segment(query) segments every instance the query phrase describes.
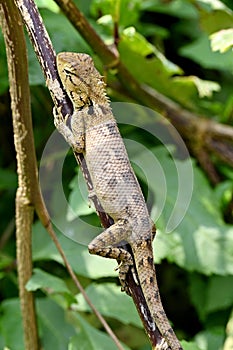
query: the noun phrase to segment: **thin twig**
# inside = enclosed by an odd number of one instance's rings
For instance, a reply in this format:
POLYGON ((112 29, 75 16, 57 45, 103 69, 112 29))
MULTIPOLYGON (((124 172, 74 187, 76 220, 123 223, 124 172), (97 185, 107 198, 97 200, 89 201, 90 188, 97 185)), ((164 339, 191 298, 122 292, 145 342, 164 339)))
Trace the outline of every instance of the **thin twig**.
POLYGON ((7 226, 3 232, 0 238, 0 250, 4 250, 3 249, 5 245, 8 241, 11 236, 13 235, 15 226, 15 218, 12 218, 9 222, 7 226))
POLYGON ((60 244, 54 231, 45 205, 43 199, 41 195, 39 195, 36 201, 36 209, 41 222, 46 229, 53 241, 56 247, 62 258, 67 270, 76 286, 79 289, 87 303, 90 307, 101 323, 116 345, 119 350, 124 350, 118 339, 109 326, 105 320, 99 312, 95 307, 83 288, 77 277, 74 272, 60 244))

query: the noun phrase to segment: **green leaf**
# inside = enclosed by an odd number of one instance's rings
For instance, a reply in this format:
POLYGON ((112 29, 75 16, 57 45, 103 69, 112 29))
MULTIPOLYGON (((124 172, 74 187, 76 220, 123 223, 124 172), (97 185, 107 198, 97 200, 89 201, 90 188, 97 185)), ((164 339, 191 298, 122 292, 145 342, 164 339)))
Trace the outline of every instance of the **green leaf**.
MULTIPOLYGON (((220 90, 221 88, 219 84, 212 81, 204 80, 201 79, 195 76, 191 76, 186 78, 186 79, 192 81, 196 87, 200 98, 207 97, 211 97, 213 96, 213 92, 216 92, 220 90)), ((179 79, 183 79, 185 78, 181 78, 179 79)))
POLYGON ((181 344, 184 350, 202 350, 202 349, 198 347, 195 343, 191 342, 181 341, 181 344))
MULTIPOLYGON (((119 44, 119 49, 122 60, 135 78, 142 83, 147 84, 169 97, 174 99, 183 105, 195 110, 199 104, 200 106, 199 97, 211 97, 214 91, 220 91, 220 85, 214 82, 201 80, 200 78, 192 76, 190 77, 179 76, 183 73, 182 69, 169 60, 154 46, 150 43, 132 27, 131 27, 124 30, 121 36, 121 40, 119 44), (142 65, 145 69, 141 69, 142 65)), ((209 51, 213 54, 213 53, 209 47, 209 51)), ((231 61, 232 69, 233 65, 231 61)))
POLYGON ((207 288, 206 310, 207 314, 208 313, 214 312, 219 310, 223 310, 232 307, 233 303, 233 276, 214 276, 210 278, 209 284, 207 288))
POLYGON ((136 31, 134 27, 129 27, 124 30, 122 34, 119 49, 123 51, 121 53, 126 60, 123 49, 127 46, 130 51, 140 54, 140 56, 144 57, 153 53, 154 53, 156 58, 152 62, 156 62, 161 64, 161 67, 168 76, 175 74, 179 74, 183 71, 179 67, 170 61, 154 46, 149 43, 141 34, 136 31))
POLYGON ((24 350, 23 334, 22 323, 20 308, 18 299, 9 299, 1 302, 1 306, 0 329, 0 333, 2 337, 4 342, 4 346, 10 349, 15 350, 24 350))
POLYGON ((62 350, 67 349, 71 337, 75 335, 75 331, 74 326, 67 322, 66 313, 54 302, 46 298, 38 300, 37 305, 38 314, 40 326, 41 334, 41 341, 43 345, 43 350, 52 350, 50 349, 62 350))
POLYGON ((208 11, 213 10, 219 10, 230 11, 230 10, 222 1, 218 0, 197 0, 197 1, 202 8, 208 10, 208 11))
MULTIPOLYGON (((155 240, 155 255, 158 261, 159 257, 167 258, 169 261, 177 263, 180 266, 190 271, 198 271, 204 274, 209 275, 214 273, 222 275, 233 274, 233 230, 218 226, 213 222, 211 228, 198 222, 194 212, 191 219, 187 213, 187 216, 176 230, 176 231, 170 234, 163 234, 160 230, 155 240)), ((202 217, 209 212, 203 209, 202 217)), ((192 209, 189 210, 192 214, 192 209)))
POLYGON ((0 169, 0 190, 3 190, 15 188, 17 187, 17 176, 15 172, 7 169, 0 169))
POLYGON ((216 10, 212 9, 208 10, 209 9, 201 10, 200 13, 200 24, 199 24, 202 29, 204 33, 206 33, 209 35, 213 34, 213 33, 223 29, 231 28, 233 23, 233 12, 226 8, 224 9, 220 9, 216 10))
POLYGON ((140 3, 142 2, 139 0, 95 0, 91 2, 91 14, 95 17, 99 17, 99 13, 103 16, 98 19, 98 23, 100 20, 103 24, 103 18, 107 16, 112 18, 111 22, 113 27, 113 23, 118 23, 119 28, 124 28, 130 25, 134 25, 137 21, 139 17, 140 3))
POLYGON ((53 293, 66 293, 70 294, 70 291, 63 280, 46 272, 45 272, 38 268, 33 269, 33 274, 29 281, 28 281, 26 285, 26 289, 29 291, 35 291, 39 289, 43 289, 47 290, 50 294, 53 293))
POLYGON ((225 336, 225 331, 224 327, 212 327, 214 328, 209 328, 208 330, 201 332, 195 336, 195 341, 201 350, 208 350, 210 349, 213 350, 218 350, 222 348, 223 343, 225 336))
POLYGON ((198 18, 198 14, 196 9, 194 5, 189 2, 185 0, 175 0, 164 3, 160 1, 150 0, 146 0, 148 1, 142 1, 141 3, 142 9, 149 11, 154 11, 160 13, 164 13, 172 16, 189 19, 189 20, 198 18))
MULTIPOLYGON (((103 315, 107 317, 113 317, 118 320, 124 324, 131 324, 141 328, 142 325, 131 298, 129 298, 126 294, 121 292, 120 286, 117 286, 111 283, 104 283, 102 284, 91 284, 86 288, 86 292, 90 299, 94 301, 96 307, 101 313, 103 315)), ((77 294, 77 304, 74 304, 72 308, 79 311, 91 311, 90 308, 81 294, 77 294)))
POLYGON ((57 4, 52 0, 36 0, 36 5, 40 8, 46 8, 51 11, 53 12, 58 13, 60 10, 57 4))
MULTIPOLYGON (((76 324, 78 334, 71 338, 68 350, 79 350, 80 348, 84 349, 93 350, 102 350, 117 349, 115 344, 107 335, 93 327, 88 323, 77 313, 73 313, 73 323, 76 324)), ((124 349, 129 349, 126 345, 122 344, 124 349)))
POLYGON ((149 156, 148 151, 135 153, 129 158, 137 164, 141 164, 148 177, 150 188, 156 199, 152 208, 152 217, 157 212, 161 212, 160 216, 157 222, 158 231, 154 243, 156 261, 165 258, 190 271, 197 271, 207 275, 214 274, 212 273, 223 275, 233 274, 233 228, 224 224, 222 219, 222 215, 215 192, 210 186, 207 180, 199 168, 193 164, 194 180, 191 202, 185 215, 179 226, 171 233, 166 233, 166 227, 174 208, 179 216, 184 212, 183 201, 176 202, 178 191, 185 191, 186 187, 189 183, 191 174, 187 174, 186 179, 183 179, 183 183, 179 183, 179 173, 176 166, 185 173, 187 165, 187 161, 181 161, 172 159, 164 147, 156 147, 151 150, 162 168, 162 172, 158 172, 159 168, 157 167, 158 181, 151 181, 149 175, 155 173, 154 163, 149 156), (165 175, 165 183, 160 181, 165 175), (163 205, 162 210, 159 207, 163 205))
MULTIPOLYGON (((9 85, 8 78, 8 72, 7 68, 3 69, 0 69, 0 94, 2 94, 7 89, 9 85)), ((2 33, 0 31, 0 48, 1 46, 0 55, 0 67, 7 67, 6 53, 5 50, 5 44, 2 33)))
POLYGON ((210 36, 211 42, 211 47, 213 51, 219 51, 222 53, 226 52, 228 50, 233 47, 233 29, 224 29, 226 30, 221 30, 215 33, 214 33, 210 36))
POLYGON ((174 77, 173 80, 174 85, 176 85, 178 89, 181 88, 181 89, 188 88, 191 90, 193 86, 195 86, 197 90, 198 94, 200 98, 208 97, 209 98, 213 96, 213 92, 218 92, 221 88, 221 86, 217 83, 212 81, 204 80, 201 79, 195 76, 189 76, 187 77, 174 77))
POLYGON ((191 273, 193 274, 189 274, 189 292, 191 299, 192 303, 195 307, 199 316, 200 320, 203 321, 205 320, 207 316, 206 309, 207 289, 207 282, 205 277, 204 279, 202 275, 195 273, 191 273))
POLYGON ((228 70, 233 72, 233 52, 229 51, 222 54, 217 52, 213 52, 210 45, 210 41, 208 35, 201 35, 199 39, 190 44, 183 47, 179 51, 181 55, 187 57, 200 64, 204 68, 222 70, 228 70))
POLYGON ((0 252, 0 270, 5 270, 3 276, 8 273, 10 272, 7 271, 10 265, 14 264, 14 257, 12 257, 3 253, 4 252, 0 252))
POLYGON ((71 190, 69 198, 69 205, 67 213, 67 221, 71 221, 80 216, 87 215, 88 215, 95 212, 94 208, 89 205, 87 201, 88 195, 87 187, 83 177, 84 176, 80 176, 80 170, 78 174, 78 175, 74 177, 70 184, 70 186, 71 190))
POLYGON ((210 314, 218 311, 226 310, 231 308, 233 303, 233 276, 219 276, 215 275, 208 278, 204 278, 200 275, 195 273, 190 275, 189 279, 190 283, 190 294, 192 302, 196 309, 201 320, 206 321, 208 316, 210 315, 211 319, 214 318, 210 314))
POLYGON ((224 344, 224 350, 230 350, 232 349, 233 339, 233 309, 232 311, 228 321, 226 329, 226 338, 224 344))
MULTIPOLYGON (((79 244, 59 233, 56 234, 58 238, 66 256, 69 262, 76 273, 83 276, 93 278, 97 278, 111 276, 117 276, 117 272, 113 270, 116 266, 115 260, 109 259, 105 259, 101 257, 89 254, 87 247, 83 245, 79 244)), ((59 254, 49 236, 46 231, 39 222, 33 226, 33 257, 34 261, 43 260, 53 260, 59 263, 64 264, 59 254)))
MULTIPOLYGON (((49 350, 53 349, 60 350, 68 349, 77 350, 81 348, 84 349, 88 345, 87 349, 102 349, 114 349, 116 348, 111 339, 105 334, 97 330, 91 326, 80 316, 75 312, 70 311, 66 314, 57 304, 46 298, 44 298, 37 301, 37 308, 40 330, 40 339, 44 350, 49 350), (67 323, 67 317, 69 314, 68 321, 67 323)), ((12 300, 3 301, 1 304, 0 333, 4 346, 12 350, 24 350, 22 325, 21 320, 20 308, 18 299, 10 299, 12 300)), ((124 345, 123 345, 125 349, 130 349, 124 345)))

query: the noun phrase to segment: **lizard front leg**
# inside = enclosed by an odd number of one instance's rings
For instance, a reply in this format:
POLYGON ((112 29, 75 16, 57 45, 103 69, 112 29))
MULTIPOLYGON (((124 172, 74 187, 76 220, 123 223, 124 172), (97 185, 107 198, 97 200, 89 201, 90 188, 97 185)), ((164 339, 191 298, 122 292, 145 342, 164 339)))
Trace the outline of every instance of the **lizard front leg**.
POLYGON ((124 249, 120 247, 116 247, 117 244, 118 246, 131 231, 131 227, 127 220, 120 220, 114 224, 99 235, 88 245, 89 252, 92 254, 100 255, 100 256, 118 260, 122 262, 119 267, 119 279, 122 286, 122 291, 126 291, 129 295, 131 294, 128 288, 126 281, 126 276, 129 270, 129 268, 133 266, 133 261, 132 257, 130 253, 124 249))
POLYGON ((73 149, 75 151, 78 153, 83 153, 85 148, 84 131, 84 126, 83 119, 79 116, 77 112, 73 113, 72 115, 68 115, 64 118, 59 107, 57 110, 56 108, 53 109, 54 119, 54 123, 57 129, 63 136, 67 142, 73 149))

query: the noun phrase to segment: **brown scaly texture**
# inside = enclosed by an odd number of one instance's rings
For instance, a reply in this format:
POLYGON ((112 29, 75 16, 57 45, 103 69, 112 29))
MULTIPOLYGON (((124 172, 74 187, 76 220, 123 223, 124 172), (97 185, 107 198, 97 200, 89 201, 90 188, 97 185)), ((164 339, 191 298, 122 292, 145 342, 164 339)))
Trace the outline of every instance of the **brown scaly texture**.
MULTIPOLYGON (((105 92, 105 85, 99 73, 95 68, 91 57, 85 54, 67 53, 60 53, 57 58, 57 65, 60 78, 73 104, 73 114, 64 121, 58 110, 55 114, 55 125, 76 152, 83 153, 89 170, 95 194, 99 200, 105 212, 113 218, 114 224, 103 232, 90 243, 88 248, 91 253, 123 261, 119 269, 119 277, 124 290, 130 294, 126 281, 126 275, 133 262, 131 254, 118 245, 127 242, 131 246, 140 284, 150 311, 155 322, 167 344, 174 350, 183 350, 168 321, 161 302, 154 267, 152 247, 151 243, 155 232, 154 224, 150 218, 141 189, 129 161, 128 156, 105 92)), ((94 193, 89 193, 90 198, 94 193)))

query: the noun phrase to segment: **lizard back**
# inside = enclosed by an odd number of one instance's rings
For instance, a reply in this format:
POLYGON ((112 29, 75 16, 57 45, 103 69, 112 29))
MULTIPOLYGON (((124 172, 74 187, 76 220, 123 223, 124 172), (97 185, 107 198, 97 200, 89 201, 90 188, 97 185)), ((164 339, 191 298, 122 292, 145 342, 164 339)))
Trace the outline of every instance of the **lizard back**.
MULTIPOLYGON (((151 238, 151 221, 142 192, 129 160, 126 149, 116 123, 111 113, 109 120, 94 126, 89 127, 86 131, 85 136, 85 152, 84 156, 91 175, 94 191, 105 211, 113 218, 115 222, 120 219, 127 219, 130 223, 132 227, 132 231, 129 235, 127 241, 130 244, 136 240, 151 238)), ((103 113, 101 108, 96 106, 93 113, 103 113)))

